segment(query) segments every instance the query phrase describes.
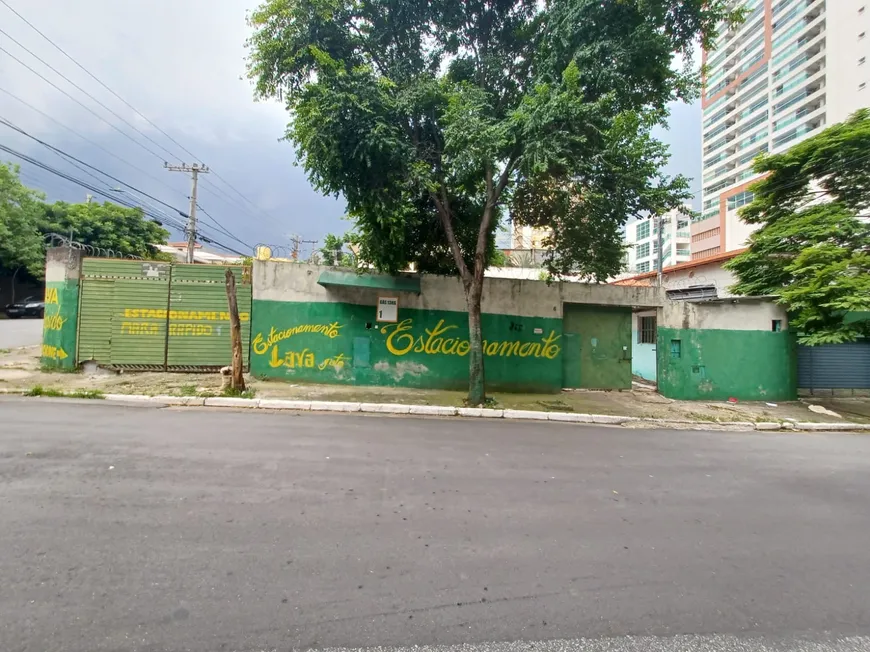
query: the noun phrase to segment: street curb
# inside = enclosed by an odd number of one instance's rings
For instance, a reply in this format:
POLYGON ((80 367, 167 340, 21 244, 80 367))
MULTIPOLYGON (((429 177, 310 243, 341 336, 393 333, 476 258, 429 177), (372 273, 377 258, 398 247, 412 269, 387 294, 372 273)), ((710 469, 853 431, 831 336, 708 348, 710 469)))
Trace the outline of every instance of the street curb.
MULTIPOLYGON (((684 430, 688 426, 696 429, 728 427, 745 431, 772 432, 870 432, 870 424, 802 422, 717 422, 643 418, 625 416, 504 409, 470 408, 460 408, 445 406, 292 400, 270 399, 247 399, 231 397, 191 397, 108 394, 104 396, 105 402, 117 402, 177 407, 204 407, 282 410, 301 412, 329 412, 451 417, 459 417, 465 419, 506 419, 514 421, 546 421, 558 423, 647 426, 662 428, 671 427, 684 430)), ((23 395, 27 390, 0 388, 0 395, 23 395)))

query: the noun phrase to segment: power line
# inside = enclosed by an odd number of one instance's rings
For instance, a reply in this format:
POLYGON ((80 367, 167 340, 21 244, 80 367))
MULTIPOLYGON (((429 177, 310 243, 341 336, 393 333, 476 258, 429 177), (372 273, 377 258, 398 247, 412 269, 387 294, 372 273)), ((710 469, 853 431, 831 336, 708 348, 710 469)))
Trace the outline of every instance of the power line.
MULTIPOLYGON (((110 191, 101 189, 89 183, 76 178, 55 168, 14 149, 0 144, 0 151, 4 151, 44 170, 78 185, 128 208, 134 208, 129 203, 122 200, 119 201, 117 197, 109 194, 110 191)), ((143 210, 144 214, 158 221, 160 221, 157 217, 148 211, 143 210)))
POLYGON ((229 231, 209 213, 201 206, 197 204, 199 210, 214 224, 218 231, 229 237, 235 241, 249 249, 253 250, 253 247, 241 240, 229 231))
POLYGON ((73 57, 58 45, 23 16, 4 0, 0 0, 7 8, 57 50, 100 85, 114 96, 177 146, 194 159, 198 158, 136 108, 93 74, 73 57))
MULTIPOLYGON (((187 218, 187 214, 126 182, 97 168, 30 134, 1 116, 0 123, 29 138, 42 145, 107 187, 110 192, 116 192, 120 189, 113 189, 103 180, 91 173, 87 168, 94 170, 108 178, 125 186, 141 196, 146 197, 162 205, 181 216, 187 218)), ((149 207, 156 212, 149 215, 156 219, 160 219, 171 224, 183 232, 186 228, 174 218, 152 205, 149 207)), ((241 241, 220 225, 214 218, 209 215, 210 219, 216 223, 225 234, 246 247, 251 248, 247 244, 241 241)), ((114 201, 118 201, 117 196, 101 193, 114 201)), ((128 192, 138 203, 147 203, 128 192)), ((218 242, 214 243, 233 251, 218 242)), ((73 181, 71 177, 67 177, 67 181, 73 181)))
MULTIPOLYGON (((137 109, 131 104, 86 68, 77 60, 59 46, 50 38, 29 21, 9 4, 6 0, 0 0, 7 8, 51 45, 110 93, 132 110, 195 160, 199 160, 199 158, 186 148, 137 109)), ((276 225, 280 225, 280 221, 276 218, 259 207, 251 200, 228 181, 212 169, 212 174, 252 207, 256 211, 274 221, 276 225)), ((248 213, 248 209, 242 209, 235 207, 244 213, 248 213)), ((181 157, 171 154, 175 158, 182 161, 181 157)), ((169 151, 164 147, 155 143, 165 151, 169 151)), ((137 128, 137 132, 141 133, 137 128)), ((149 138, 152 142, 156 142, 149 138)))
POLYGON ((100 120, 108 125, 135 144, 162 161, 164 157, 158 154, 101 116, 92 109, 74 97, 28 65, 0 46, 0 51, 4 52, 14 60, 47 83, 59 91, 85 109, 100 120))
POLYGON ((176 212, 181 213, 177 208, 145 192, 140 190, 134 186, 125 182, 118 178, 103 171, 98 168, 83 161, 67 153, 32 135, 0 116, 0 124, 3 124, 30 139, 65 157, 66 157, 99 173, 110 179, 127 187, 141 195, 150 199, 176 212))
POLYGON ((33 57, 62 78, 93 101, 110 113, 147 140, 167 153, 170 157, 177 158, 174 154, 153 139, 123 117, 114 111, 66 76, 37 55, 6 32, 0 28, 0 33, 8 38, 22 49, 27 52, 33 57))
POLYGON ((109 150, 98 143, 88 138, 72 128, 68 126, 11 92, 1 87, 0 91, 8 95, 33 111, 36 112, 95 147, 116 159, 175 193, 187 197, 184 193, 174 188, 161 179, 152 175, 146 171, 109 150))

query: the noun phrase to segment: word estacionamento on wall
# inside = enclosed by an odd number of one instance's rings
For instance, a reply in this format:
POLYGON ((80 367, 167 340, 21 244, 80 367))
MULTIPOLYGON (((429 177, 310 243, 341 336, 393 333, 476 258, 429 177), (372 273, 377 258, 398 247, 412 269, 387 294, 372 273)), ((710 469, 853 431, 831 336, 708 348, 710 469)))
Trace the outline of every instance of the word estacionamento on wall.
MULTIPOLYGON (((424 329, 424 335, 413 334, 413 319, 406 319, 396 324, 389 324, 382 327, 380 333, 386 336, 383 343, 390 354, 400 357, 410 354, 439 355, 465 357, 470 351, 470 343, 467 337, 458 336, 459 326, 449 324, 442 318, 434 327, 424 329)), ((260 332, 252 339, 252 352, 259 356, 269 355, 269 365, 273 368, 284 366, 291 368, 316 368, 323 370, 330 368, 341 369, 349 359, 344 353, 317 364, 315 360, 316 351, 308 347, 279 353, 278 344, 300 334, 315 334, 331 339, 338 338, 344 325, 334 322, 330 324, 302 324, 280 330, 271 326, 268 336, 260 332)), ((539 341, 498 340, 483 340, 484 355, 494 357, 541 358, 554 361, 561 352, 560 335, 552 329, 546 336, 542 336, 539 341)))
MULTIPOLYGON (((463 357, 470 352, 470 343, 468 339, 447 336, 460 327, 456 325, 448 325, 442 318, 432 329, 424 329, 425 335, 415 336, 410 332, 413 328, 413 319, 406 319, 397 324, 390 324, 381 328, 381 332, 387 335, 385 343, 389 352, 397 356, 403 356, 413 352, 429 355, 454 355, 463 357)), ((493 341, 483 340, 483 351, 486 356, 536 358, 556 359, 561 351, 561 347, 557 343, 562 337, 552 330, 547 336, 541 338, 539 342, 524 342, 516 340, 493 341)))

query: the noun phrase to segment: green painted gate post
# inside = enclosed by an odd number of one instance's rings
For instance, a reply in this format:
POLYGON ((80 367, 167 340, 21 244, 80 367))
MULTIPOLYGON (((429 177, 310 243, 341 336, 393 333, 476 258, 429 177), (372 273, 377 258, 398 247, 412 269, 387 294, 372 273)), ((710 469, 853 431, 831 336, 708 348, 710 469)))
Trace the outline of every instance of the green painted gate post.
POLYGON ((47 249, 45 278, 46 282, 43 339, 41 355, 41 366, 52 369, 72 370, 76 368, 76 354, 78 315, 82 252, 68 247, 59 247, 47 249))

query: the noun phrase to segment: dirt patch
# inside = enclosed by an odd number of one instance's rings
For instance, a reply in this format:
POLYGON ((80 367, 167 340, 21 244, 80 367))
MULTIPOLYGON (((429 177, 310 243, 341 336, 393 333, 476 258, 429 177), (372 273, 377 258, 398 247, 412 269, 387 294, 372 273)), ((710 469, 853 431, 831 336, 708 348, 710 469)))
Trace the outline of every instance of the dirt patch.
MULTIPOLYGON (((819 400, 770 404, 763 402, 746 402, 736 403, 701 401, 696 402, 671 400, 647 389, 629 391, 592 391, 574 390, 553 394, 519 394, 496 392, 490 394, 495 407, 509 409, 613 415, 672 420, 688 420, 714 425, 719 422, 740 421, 760 422, 804 421, 827 422, 847 421, 870 422, 870 398, 819 400), (810 402, 823 405, 840 414, 841 418, 810 412, 807 407, 810 402)), ((106 394, 131 394, 187 396, 220 394, 221 378, 219 374, 136 372, 59 373, 40 370, 39 359, 40 347, 32 346, 0 354, 0 389, 18 391, 31 389, 35 386, 67 392, 78 390, 98 390, 106 394)), ((249 388, 260 398, 279 399, 464 406, 466 393, 461 391, 339 385, 298 384, 245 378, 249 388)))

